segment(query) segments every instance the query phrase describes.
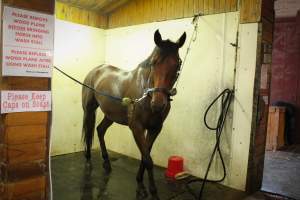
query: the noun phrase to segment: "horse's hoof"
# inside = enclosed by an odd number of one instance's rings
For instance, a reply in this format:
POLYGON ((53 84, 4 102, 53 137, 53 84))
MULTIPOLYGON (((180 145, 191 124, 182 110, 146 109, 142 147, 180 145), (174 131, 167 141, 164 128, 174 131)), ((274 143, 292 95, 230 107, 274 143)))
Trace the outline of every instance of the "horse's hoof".
POLYGON ((142 188, 137 189, 136 194, 136 199, 138 200, 142 200, 147 198, 148 196, 147 190, 146 189, 142 187, 142 188))
POLYGON ((107 161, 103 162, 103 165, 102 165, 104 169, 106 172, 106 173, 110 173, 112 170, 111 166, 109 161, 107 161))

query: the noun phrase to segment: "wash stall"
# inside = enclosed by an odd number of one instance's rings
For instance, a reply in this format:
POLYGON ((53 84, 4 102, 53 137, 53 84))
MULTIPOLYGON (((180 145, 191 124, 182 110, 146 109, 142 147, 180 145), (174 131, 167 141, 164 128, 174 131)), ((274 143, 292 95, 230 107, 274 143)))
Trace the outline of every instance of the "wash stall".
MULTIPOLYGON (((84 1, 60 0, 55 2, 54 42, 53 65, 82 83, 89 71, 102 64, 110 64, 127 71, 133 70, 152 53, 155 46, 154 33, 158 28, 163 40, 168 39, 175 41, 186 31, 187 36, 185 44, 178 52, 183 62, 177 88, 177 94, 171 103, 171 110, 153 147, 151 155, 155 165, 164 168, 168 168, 168 158, 173 155, 181 156, 184 160, 184 171, 194 176, 203 178, 216 142, 216 133, 206 127, 203 120, 206 110, 212 101, 226 88, 234 91, 234 97, 231 103, 220 141, 220 145, 227 173, 221 185, 241 191, 256 191, 260 186, 262 177, 260 168, 264 166, 257 149, 266 144, 257 142, 257 132, 261 127, 258 120, 261 110, 256 109, 262 104, 258 101, 260 82, 260 73, 262 61, 263 44, 272 42, 269 21, 263 21, 267 18, 272 20, 272 11, 273 7, 263 1, 223 1, 183 0, 177 1, 137 0, 108 1, 104 0, 84 1)), ((82 86, 53 67, 52 75, 47 84, 52 96, 52 106, 47 119, 47 137, 46 152, 53 160, 74 155, 82 157, 80 163, 72 162, 72 165, 81 165, 85 162, 83 153, 82 134, 83 111, 82 106, 82 86)), ((106 146, 110 154, 116 154, 139 160, 141 156, 129 127, 114 123, 107 131, 105 136, 106 146)), ((223 176, 223 167, 218 154, 213 160, 208 179, 218 179, 223 176)), ((220 103, 208 113, 208 123, 214 127, 221 112, 220 103)), ((51 169, 48 175, 47 194, 63 190, 51 184, 57 175, 57 170, 51 175, 51 169)), ((95 129, 93 148, 94 156, 101 157, 97 134, 95 129)), ((98 107, 96 118, 96 127, 105 116, 98 107)), ((21 2, 8 1, 4 4, 25 8, 21 2)), ((3 85, 7 79, 1 78, 1 90, 7 89, 3 85)), ((93 168, 101 168, 101 165, 93 165, 93 168)), ((6 127, 5 122, 1 122, 4 128, 6 127)), ((52 195, 45 195, 46 200, 52 195)), ((50 168, 50 162, 45 165, 50 168)))

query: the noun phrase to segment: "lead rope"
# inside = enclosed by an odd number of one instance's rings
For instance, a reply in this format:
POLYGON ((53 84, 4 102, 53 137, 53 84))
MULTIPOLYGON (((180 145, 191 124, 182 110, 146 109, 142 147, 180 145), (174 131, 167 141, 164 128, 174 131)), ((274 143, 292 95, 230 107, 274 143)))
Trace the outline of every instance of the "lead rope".
POLYGON ((175 85, 174 89, 176 89, 180 79, 180 76, 183 70, 183 68, 185 64, 186 60, 191 48, 193 42, 195 42, 197 38, 198 32, 198 24, 200 16, 202 16, 202 14, 200 13, 196 15, 195 15, 192 21, 193 26, 194 24, 194 29, 188 46, 183 60, 181 64, 180 71, 178 72, 179 74, 176 82, 175 85))
POLYGON ((53 66, 55 69, 67 77, 79 84, 91 90, 96 94, 102 96, 112 99, 112 100, 120 102, 123 105, 127 105, 127 99, 126 97, 124 98, 113 96, 104 92, 97 91, 96 89, 79 81, 66 73, 57 67, 55 66, 53 66))

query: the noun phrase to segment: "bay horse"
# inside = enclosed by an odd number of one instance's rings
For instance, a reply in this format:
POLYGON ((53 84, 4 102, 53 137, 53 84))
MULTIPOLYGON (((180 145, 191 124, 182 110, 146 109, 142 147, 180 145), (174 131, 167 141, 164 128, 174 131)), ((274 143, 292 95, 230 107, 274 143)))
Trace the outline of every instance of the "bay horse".
POLYGON ((93 137, 95 124, 95 112, 98 105, 104 114, 104 118, 97 127, 97 131, 103 160, 103 168, 110 173, 111 167, 104 139, 105 132, 115 122, 119 124, 128 126, 132 132, 136 143, 141 154, 141 160, 138 172, 136 177, 137 185, 137 198, 143 198, 147 196, 147 192, 143 183, 143 178, 145 169, 147 170, 149 179, 149 190, 153 199, 159 199, 153 176, 153 162, 150 153, 154 142, 161 130, 164 122, 170 110, 170 96, 174 95, 173 87, 178 77, 180 71, 181 61, 178 51, 184 45, 186 38, 185 31, 176 43, 169 40, 162 40, 161 34, 156 30, 154 36, 155 48, 149 57, 139 64, 137 68, 131 71, 125 71, 110 65, 102 65, 89 72, 84 81, 84 84, 88 85, 98 91, 105 92, 113 97, 128 98, 135 100, 125 107, 121 102, 107 96, 99 95, 87 87, 83 87, 82 92, 82 105, 84 113, 83 122, 83 140, 85 148, 85 158, 89 161, 91 157, 91 146, 93 141, 93 137))

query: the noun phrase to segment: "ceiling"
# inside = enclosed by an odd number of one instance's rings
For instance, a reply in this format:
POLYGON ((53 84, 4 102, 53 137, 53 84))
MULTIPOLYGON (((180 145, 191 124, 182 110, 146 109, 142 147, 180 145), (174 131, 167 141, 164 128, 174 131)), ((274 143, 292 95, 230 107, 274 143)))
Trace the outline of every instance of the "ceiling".
POLYGON ((119 8, 130 1, 131 0, 57 0, 60 2, 64 3, 77 7, 89 10, 97 11, 98 12, 105 15, 119 8))

